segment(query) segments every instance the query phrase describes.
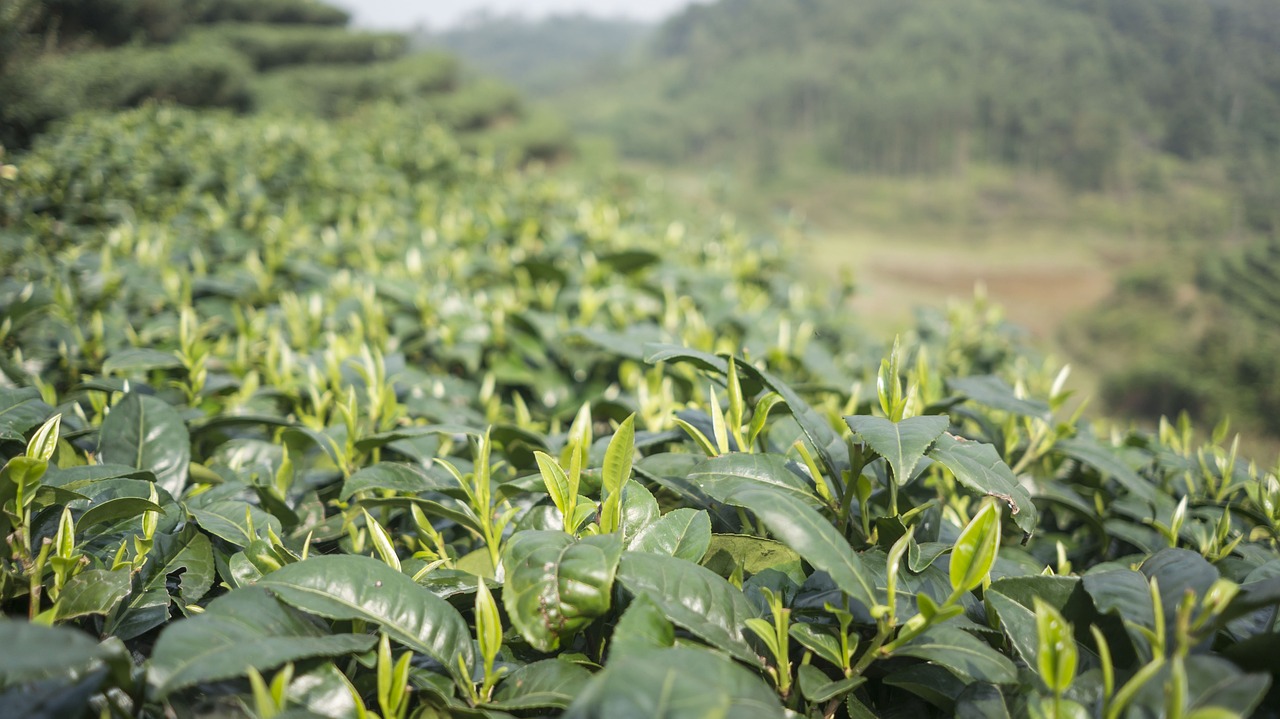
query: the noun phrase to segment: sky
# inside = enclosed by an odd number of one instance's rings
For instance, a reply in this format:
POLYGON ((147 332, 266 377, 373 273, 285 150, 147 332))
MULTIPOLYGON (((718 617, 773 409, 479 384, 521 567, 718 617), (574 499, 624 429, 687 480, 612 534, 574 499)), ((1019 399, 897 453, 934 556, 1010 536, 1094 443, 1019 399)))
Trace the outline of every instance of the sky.
POLYGON ((621 16, 649 20, 660 19, 689 4, 693 0, 328 0, 333 4, 352 10, 356 26, 387 29, 408 29, 420 23, 432 29, 444 28, 480 10, 506 14, 516 13, 530 17, 538 17, 554 13, 583 12, 604 16, 621 16))

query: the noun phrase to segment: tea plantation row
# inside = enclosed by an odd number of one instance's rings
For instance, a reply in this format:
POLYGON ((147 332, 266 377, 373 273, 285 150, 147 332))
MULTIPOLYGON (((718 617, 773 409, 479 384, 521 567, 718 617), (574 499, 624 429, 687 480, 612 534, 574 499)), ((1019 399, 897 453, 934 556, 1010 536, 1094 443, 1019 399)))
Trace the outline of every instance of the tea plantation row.
POLYGON ((748 237, 728 221, 678 223, 624 177, 584 185, 473 153, 405 108, 381 107, 341 123, 240 118, 152 107, 113 117, 83 117, 40 139, 0 188, 0 533, 5 543, 0 574, 0 706, 21 716, 633 717, 1154 716, 1212 718, 1277 713, 1272 677, 1278 641, 1280 483, 1216 436, 1204 442, 1184 424, 1149 433, 1090 425, 1072 411, 1063 377, 1023 356, 985 307, 959 307, 927 318, 901 346, 876 344, 859 332, 841 294, 803 281, 780 244, 748 237))

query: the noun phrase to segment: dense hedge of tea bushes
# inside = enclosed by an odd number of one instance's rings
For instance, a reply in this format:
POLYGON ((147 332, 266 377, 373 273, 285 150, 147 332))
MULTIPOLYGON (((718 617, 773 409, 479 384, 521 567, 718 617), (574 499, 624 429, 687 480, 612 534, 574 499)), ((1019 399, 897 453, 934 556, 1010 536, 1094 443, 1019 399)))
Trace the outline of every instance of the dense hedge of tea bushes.
POLYGON ((1197 438, 1185 423, 1150 433, 1081 421, 1058 370, 1023 353, 991 307, 978 303, 927 314, 898 344, 867 337, 847 308, 847 293, 799 275, 790 247, 745 233, 728 218, 674 218, 632 178, 609 177, 583 184, 469 149, 424 110, 383 104, 338 122, 237 116, 157 106, 72 120, 7 160, 0 210, 0 350, 0 643, 0 702, 38 716, 708 716, 1145 716, 1223 717, 1273 713, 1280 481, 1238 454, 1228 437, 1197 438))

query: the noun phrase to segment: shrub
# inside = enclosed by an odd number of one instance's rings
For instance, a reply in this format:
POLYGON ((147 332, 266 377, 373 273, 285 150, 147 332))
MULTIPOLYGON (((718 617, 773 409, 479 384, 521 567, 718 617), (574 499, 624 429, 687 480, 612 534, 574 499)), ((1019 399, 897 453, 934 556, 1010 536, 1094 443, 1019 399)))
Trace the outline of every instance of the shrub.
POLYGON ((258 111, 273 113, 302 113, 330 117, 346 115, 362 104, 378 100, 408 100, 453 90, 457 81, 457 66, 451 57, 434 54, 419 54, 392 62, 363 65, 301 65, 284 68, 258 76, 253 83, 254 105, 258 111))
POLYGON ((265 23, 304 25, 344 26, 350 21, 350 14, 344 10, 311 0, 205 0, 196 3, 192 15, 194 20, 201 23, 232 22, 265 23))
POLYGON ((394 59, 403 55, 407 42, 404 36, 390 33, 356 33, 337 27, 281 26, 260 24, 224 24, 201 29, 192 35, 197 38, 225 43, 248 57, 257 69, 262 70, 302 64, 365 63, 394 59))
POLYGON ((187 106, 247 109, 250 99, 248 80, 251 70, 244 57, 224 46, 202 42, 192 42, 157 48, 132 47, 48 57, 22 67, 10 76, 0 79, 0 93, 6 100, 0 107, 0 122, 6 142, 20 146, 55 121, 85 110, 108 110, 138 106, 147 100, 164 100, 187 106))

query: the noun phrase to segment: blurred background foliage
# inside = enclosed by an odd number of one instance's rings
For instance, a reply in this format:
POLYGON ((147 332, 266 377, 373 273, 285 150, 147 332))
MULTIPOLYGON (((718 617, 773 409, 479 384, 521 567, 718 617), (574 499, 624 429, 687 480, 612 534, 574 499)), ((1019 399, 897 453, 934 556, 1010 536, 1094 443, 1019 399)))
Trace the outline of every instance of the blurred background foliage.
POLYGON ((459 83, 459 66, 452 57, 434 52, 410 54, 406 34, 358 31, 349 27, 349 13, 312 0, 12 0, 0 12, 0 144, 21 149, 57 121, 81 112, 126 109, 153 101, 281 115, 347 116, 369 102, 383 100, 409 102, 431 110, 429 117, 472 135, 469 139, 553 158, 566 148, 566 126, 548 115, 527 114, 515 90, 494 82, 459 83), (501 135, 500 142, 490 142, 494 133, 501 135))
POLYGON ((1069 358, 1099 411, 1146 421, 1185 409, 1206 425, 1229 415, 1257 446, 1280 447, 1276 261, 1280 252, 1280 7, 1272 0, 1033 0, 729 0, 692 6, 658 25, 577 15, 530 20, 489 14, 445 31, 399 34, 352 29, 348 12, 311 0, 10 0, 0 5, 0 143, 19 153, 50 126, 77 113, 129 108, 156 101, 278 116, 350 117, 370 102, 393 101, 462 132, 463 141, 538 160, 571 160, 567 169, 625 166, 698 212, 735 211, 757 229, 795 238, 794 251, 822 273, 845 267, 859 288, 851 309, 875 329, 896 330, 915 322, 899 309, 910 302, 938 304, 982 286, 1045 349, 1069 358))
POLYGON ((861 315, 896 329, 911 321, 892 310, 905 298, 932 305, 982 284, 1045 348, 1070 358, 1106 412, 1147 421, 1185 409, 1207 424, 1229 416, 1263 445, 1280 436, 1274 357, 1278 346, 1275 282, 1280 201, 1280 5, 1270 0, 794 0, 725 0, 691 7, 657 27, 571 16, 532 21, 490 16, 447 31, 421 34, 414 45, 452 50, 467 64, 499 75, 570 117, 585 149, 605 148, 696 200, 720 202, 773 229, 801 229, 814 267, 851 266, 859 284, 861 315))

